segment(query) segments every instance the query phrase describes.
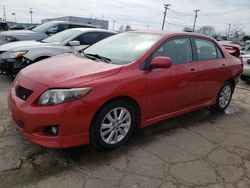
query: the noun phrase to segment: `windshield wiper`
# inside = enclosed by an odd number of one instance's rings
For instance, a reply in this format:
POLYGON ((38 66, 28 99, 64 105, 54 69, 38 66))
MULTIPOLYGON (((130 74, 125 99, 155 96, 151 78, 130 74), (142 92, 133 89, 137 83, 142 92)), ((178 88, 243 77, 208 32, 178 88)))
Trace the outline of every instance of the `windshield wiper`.
POLYGON ((84 56, 91 58, 95 57, 93 58, 102 60, 107 63, 112 63, 111 59, 108 58, 100 55, 98 54, 85 54, 83 51, 84 56))
POLYGON ((46 43, 42 40, 37 40, 37 42, 46 43))

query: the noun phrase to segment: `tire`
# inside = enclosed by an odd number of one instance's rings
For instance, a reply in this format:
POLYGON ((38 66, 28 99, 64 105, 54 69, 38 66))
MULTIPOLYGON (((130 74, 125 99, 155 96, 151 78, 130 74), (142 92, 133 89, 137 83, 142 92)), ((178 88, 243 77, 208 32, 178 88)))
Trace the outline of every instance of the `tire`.
POLYGON ((248 81, 250 78, 250 76, 247 76, 241 75, 241 80, 244 81, 248 81))
POLYGON ((225 83, 220 90, 216 100, 216 104, 213 106, 212 107, 212 111, 216 112, 219 111, 223 111, 227 108, 230 103, 234 89, 233 85, 229 82, 228 81, 226 82, 225 83))
POLYGON ((109 103, 102 108, 101 108, 95 117, 91 126, 90 131, 90 143, 98 149, 105 150, 111 150, 119 147, 125 143, 130 138, 134 128, 136 124, 135 110, 131 104, 124 101, 119 100, 109 103), (117 117, 115 119, 115 112, 117 117))

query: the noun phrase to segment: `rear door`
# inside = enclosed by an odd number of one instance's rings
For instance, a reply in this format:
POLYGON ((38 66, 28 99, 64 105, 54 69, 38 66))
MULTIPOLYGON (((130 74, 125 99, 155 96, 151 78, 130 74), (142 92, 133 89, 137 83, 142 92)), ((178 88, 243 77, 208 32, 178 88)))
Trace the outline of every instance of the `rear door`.
POLYGON ((200 80, 198 85, 196 99, 197 97, 198 102, 205 102, 209 100, 213 97, 217 96, 218 93, 220 88, 221 87, 228 76, 227 63, 226 59, 225 59, 223 54, 218 45, 213 41, 209 39, 201 38, 193 38, 196 54, 198 69, 199 70, 197 74, 200 80))
POLYGON ((162 44, 152 55, 151 59, 158 56, 163 56, 170 57, 173 63, 171 67, 166 69, 155 69, 148 72, 146 77, 147 79, 146 85, 147 89, 147 118, 149 122, 151 118, 152 119, 166 114, 172 112, 192 106, 195 101, 196 91, 198 82, 197 78, 197 74, 198 68, 196 62, 193 61, 192 47, 190 38, 186 37, 180 37, 171 39, 162 44))

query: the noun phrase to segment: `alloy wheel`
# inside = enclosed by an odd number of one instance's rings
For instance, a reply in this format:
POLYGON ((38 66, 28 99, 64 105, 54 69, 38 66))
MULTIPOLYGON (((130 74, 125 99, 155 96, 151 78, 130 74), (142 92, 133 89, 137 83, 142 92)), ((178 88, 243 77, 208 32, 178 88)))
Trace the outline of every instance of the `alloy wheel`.
POLYGON ((131 127, 132 120, 130 112, 125 108, 123 107, 116 107, 107 113, 107 114, 104 118, 101 125, 100 130, 101 137, 104 142, 108 144, 115 144, 119 142, 125 138, 131 127))
POLYGON ((222 89, 219 96, 219 104, 221 108, 225 108, 229 103, 231 98, 232 90, 230 86, 229 85, 225 85, 222 89))

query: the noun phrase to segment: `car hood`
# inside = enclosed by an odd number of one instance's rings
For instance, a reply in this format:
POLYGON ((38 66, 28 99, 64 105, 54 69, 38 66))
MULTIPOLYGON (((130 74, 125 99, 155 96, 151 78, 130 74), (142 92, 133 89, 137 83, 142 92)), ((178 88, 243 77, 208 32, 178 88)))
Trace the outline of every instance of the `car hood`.
POLYGON ((0 35, 6 36, 10 36, 23 35, 38 34, 36 32, 29 30, 17 30, 13 31, 5 31, 0 33, 0 35))
POLYGON ((98 79, 114 75, 120 71, 122 67, 121 65, 117 65, 105 63, 100 61, 94 61, 90 59, 73 54, 64 54, 44 60, 27 67, 21 71, 21 75, 27 77, 27 78, 40 83, 46 85, 50 88, 68 88, 75 87, 87 82, 98 79))
POLYGON ((0 51, 10 51, 15 50, 15 51, 19 49, 27 50, 28 49, 35 46, 37 47, 38 46, 48 45, 49 44, 35 41, 18 41, 16 42, 12 42, 5 44, 1 45, 0 47, 0 51))

